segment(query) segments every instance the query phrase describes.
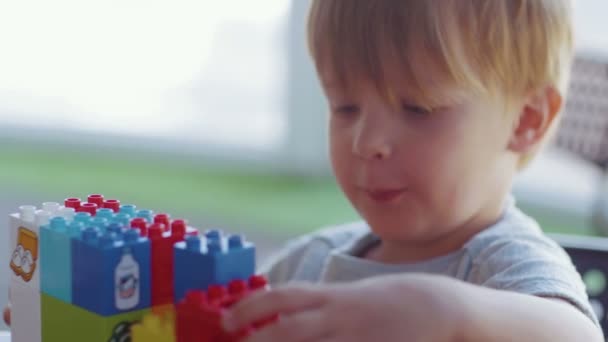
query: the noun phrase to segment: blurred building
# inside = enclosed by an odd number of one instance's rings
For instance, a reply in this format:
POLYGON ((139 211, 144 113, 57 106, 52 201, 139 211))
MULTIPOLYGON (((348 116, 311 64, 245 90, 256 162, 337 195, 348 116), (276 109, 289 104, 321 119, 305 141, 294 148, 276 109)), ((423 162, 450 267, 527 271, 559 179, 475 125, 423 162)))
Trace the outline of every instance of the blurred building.
POLYGON ((557 146, 573 152, 596 164, 605 167, 608 161, 608 56, 585 54, 581 53, 577 57, 573 66, 568 97, 566 102, 564 115, 555 142, 557 146))

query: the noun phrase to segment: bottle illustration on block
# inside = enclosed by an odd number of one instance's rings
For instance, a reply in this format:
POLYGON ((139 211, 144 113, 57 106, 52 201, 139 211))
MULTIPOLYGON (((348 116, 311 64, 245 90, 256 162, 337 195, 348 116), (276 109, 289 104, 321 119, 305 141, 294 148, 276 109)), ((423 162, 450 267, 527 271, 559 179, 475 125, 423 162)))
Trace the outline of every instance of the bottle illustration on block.
POLYGON ((115 270, 115 304, 117 309, 122 310, 132 309, 138 305, 140 297, 139 285, 140 274, 139 265, 130 252, 129 248, 125 248, 122 257, 115 270))
POLYGON ((36 267, 36 263, 38 256, 38 238, 35 232, 25 228, 20 227, 18 231, 17 241, 17 245, 11 256, 10 267, 16 275, 22 277, 24 281, 29 282, 33 276, 36 267))

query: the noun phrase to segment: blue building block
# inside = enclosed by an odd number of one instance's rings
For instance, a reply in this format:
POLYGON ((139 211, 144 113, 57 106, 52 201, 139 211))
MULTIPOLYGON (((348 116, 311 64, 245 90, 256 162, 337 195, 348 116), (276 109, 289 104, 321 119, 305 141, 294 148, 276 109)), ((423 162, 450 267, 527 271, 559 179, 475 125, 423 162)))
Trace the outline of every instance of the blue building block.
POLYGON ((90 213, 86 212, 79 212, 75 214, 73 220, 78 222, 82 222, 85 226, 89 226, 92 219, 92 217, 90 213))
POLYGON ((128 229, 121 233, 116 233, 116 229, 110 226, 103 232, 95 227, 86 228, 82 233, 81 239, 72 239, 72 292, 73 304, 103 316, 109 316, 121 313, 148 308, 151 302, 150 281, 150 241, 145 237, 140 237, 138 231, 134 229, 128 229))
POLYGON ((113 223, 117 223, 122 225, 125 226, 129 226, 132 216, 131 217, 128 213, 124 213, 123 212, 116 214, 112 220, 113 223))
POLYGON ((41 266, 40 271, 41 287, 41 291, 46 294, 54 297, 67 303, 72 303, 72 262, 71 239, 79 237, 85 225, 82 222, 74 221, 68 224, 63 217, 53 217, 49 224, 41 227, 40 232, 40 258, 41 266))
POLYGON ((95 216, 99 218, 100 217, 105 219, 109 222, 111 222, 113 219, 115 215, 113 210, 112 209, 104 208, 100 208, 102 209, 98 209, 95 216))
POLYGON ((138 211, 137 212, 136 217, 140 217, 146 219, 146 220, 148 223, 152 223, 153 222, 154 212, 151 210, 143 209, 138 211))
POLYGON ((126 229, 124 225, 117 223, 113 222, 115 223, 110 223, 105 229, 106 232, 109 232, 117 234, 117 236, 121 236, 126 233, 126 229))
POLYGON ((95 227, 99 229, 103 232, 108 224, 109 222, 108 220, 102 217, 97 217, 97 216, 92 218, 89 224, 91 225, 89 226, 95 227))
POLYGON ((237 279, 246 280, 255 273, 255 248, 252 243, 244 241, 242 237, 238 235, 226 237, 217 231, 209 231, 203 239, 197 236, 188 236, 185 241, 174 244, 174 301, 177 302, 184 298, 187 291, 194 289, 206 290, 211 285, 226 285, 231 281, 237 279))
POLYGON ((126 205, 121 205, 120 208, 119 212, 122 213, 129 215, 131 218, 135 217, 136 213, 136 206, 131 204, 124 204, 126 205))

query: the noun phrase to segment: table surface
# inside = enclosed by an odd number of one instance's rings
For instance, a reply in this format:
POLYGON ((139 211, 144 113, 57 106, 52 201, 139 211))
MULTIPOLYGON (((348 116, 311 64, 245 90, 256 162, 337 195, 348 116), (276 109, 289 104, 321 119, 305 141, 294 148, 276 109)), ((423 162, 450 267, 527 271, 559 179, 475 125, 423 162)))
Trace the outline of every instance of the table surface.
POLYGON ((0 331, 0 342, 10 342, 11 338, 10 337, 10 332, 6 331, 0 331))

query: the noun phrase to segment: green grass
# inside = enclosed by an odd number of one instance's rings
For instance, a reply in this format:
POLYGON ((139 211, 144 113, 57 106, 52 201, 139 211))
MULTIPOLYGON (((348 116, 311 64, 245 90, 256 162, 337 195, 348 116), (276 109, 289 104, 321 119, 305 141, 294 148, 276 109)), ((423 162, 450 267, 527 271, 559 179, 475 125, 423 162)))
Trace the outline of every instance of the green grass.
POLYGON ((234 169, 224 169, 192 163, 146 158, 125 158, 124 153, 114 156, 106 153, 94 155, 82 151, 60 150, 50 148, 3 146, 0 150, 0 159, 3 165, 0 169, 0 186, 32 193, 66 196, 75 194, 81 196, 91 193, 98 192, 150 208, 160 208, 175 215, 200 218, 209 217, 216 221, 236 224, 243 228, 252 227, 269 233, 290 235, 306 232, 323 225, 333 224, 355 219, 357 216, 343 197, 333 180, 329 178, 312 178, 268 175, 248 173, 234 169))

